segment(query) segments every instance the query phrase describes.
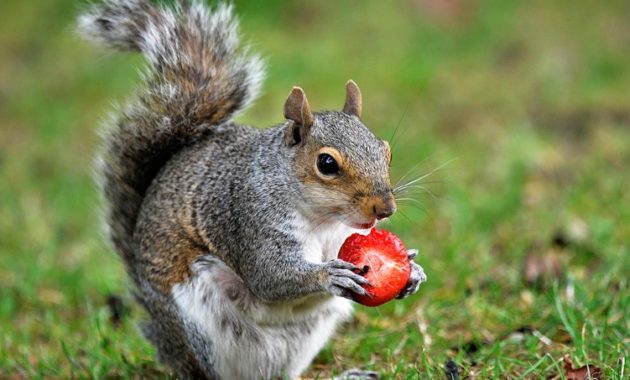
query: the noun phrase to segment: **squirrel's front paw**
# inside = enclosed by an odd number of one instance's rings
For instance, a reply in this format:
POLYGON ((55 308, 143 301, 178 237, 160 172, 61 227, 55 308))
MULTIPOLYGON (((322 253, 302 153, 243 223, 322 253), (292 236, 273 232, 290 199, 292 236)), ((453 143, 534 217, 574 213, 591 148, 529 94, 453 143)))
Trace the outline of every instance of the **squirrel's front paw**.
MULTIPOLYGON (((396 298, 401 299, 405 298, 415 293, 419 288, 420 284, 426 281, 427 277, 422 267, 415 263, 416 262, 410 261, 411 271, 409 280, 407 284, 403 290, 396 298)), ((418 251, 414 249, 409 249, 408 254, 411 261, 418 255, 418 251)))
POLYGON ((331 293, 335 295, 350 299, 353 299, 353 294, 364 295, 368 294, 366 290, 361 286, 365 285, 369 285, 368 281, 362 276, 354 272, 362 269, 353 264, 339 259, 335 259, 324 264, 328 278, 326 289, 331 293))

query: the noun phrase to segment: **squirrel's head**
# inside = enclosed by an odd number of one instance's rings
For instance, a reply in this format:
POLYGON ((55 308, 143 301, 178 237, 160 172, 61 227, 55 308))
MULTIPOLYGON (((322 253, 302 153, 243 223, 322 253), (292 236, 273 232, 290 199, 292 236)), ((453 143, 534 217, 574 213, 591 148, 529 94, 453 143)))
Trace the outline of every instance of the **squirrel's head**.
POLYGON ((329 111, 312 113, 306 97, 302 89, 295 86, 286 101, 284 108, 285 117, 288 121, 286 125, 284 143, 295 151, 294 168, 304 191, 303 207, 315 218, 318 224, 335 219, 355 228, 362 229, 371 228, 378 220, 388 217, 396 211, 396 202, 392 191, 389 168, 391 153, 388 143, 376 137, 361 121, 361 94, 357 85, 352 81, 348 81, 346 88, 346 100, 342 111, 329 111))

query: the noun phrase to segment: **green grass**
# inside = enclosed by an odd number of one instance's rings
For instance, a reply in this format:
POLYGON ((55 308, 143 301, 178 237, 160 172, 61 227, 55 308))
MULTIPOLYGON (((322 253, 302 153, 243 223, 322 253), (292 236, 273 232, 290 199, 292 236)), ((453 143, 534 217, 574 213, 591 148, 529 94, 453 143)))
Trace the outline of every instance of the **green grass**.
MULTIPOLYGON (((630 371, 625 363, 630 357, 630 297, 628 279, 630 268, 630 197, 628 168, 630 164, 630 28, 627 2, 453 1, 454 10, 426 6, 427 1, 273 2, 235 1, 244 32, 269 63, 264 96, 239 120, 261 126, 281 122, 281 104, 292 85, 303 85, 314 109, 342 107, 345 81, 352 77, 363 89, 365 122, 382 138, 393 138, 393 177, 424 174, 444 165, 424 181, 430 193, 414 194, 419 203, 402 203, 400 212, 385 227, 399 234, 408 245, 422 250, 418 259, 430 278, 416 296, 375 309, 357 307, 356 317, 318 357, 307 375, 315 378, 356 366, 380 371, 386 379, 445 378, 444 365, 449 358, 456 363, 463 378, 564 378, 563 356, 569 355, 577 367, 588 363, 602 368, 606 379, 624 379, 630 371), (525 260, 529 256, 559 258, 559 267, 532 285, 525 281, 525 260), (570 243, 563 247, 551 243, 558 233, 570 243)), ((139 57, 102 53, 79 41, 72 33, 72 20, 80 5, 70 0, 43 2, 31 0, 3 4, 0 40, 0 367, 0 378, 123 378, 170 377, 169 371, 155 362, 153 348, 141 338, 135 326, 143 313, 131 302, 122 266, 102 238, 98 216, 98 195, 91 179, 92 160, 98 141, 96 129, 114 101, 123 101, 138 81, 139 57), (118 327, 111 323, 106 300, 109 294, 121 295, 131 311, 118 327)))

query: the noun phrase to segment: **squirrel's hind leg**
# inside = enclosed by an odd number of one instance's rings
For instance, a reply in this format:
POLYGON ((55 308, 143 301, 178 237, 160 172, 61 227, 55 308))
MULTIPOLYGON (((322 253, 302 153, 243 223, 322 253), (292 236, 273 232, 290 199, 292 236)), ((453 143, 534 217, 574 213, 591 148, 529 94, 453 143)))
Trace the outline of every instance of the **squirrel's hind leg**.
POLYGON ((136 298, 149 313, 150 319, 141 323, 141 329, 144 336, 156 347, 158 360, 171 368, 182 378, 207 379, 218 379, 213 367, 207 363, 199 360, 193 344, 195 340, 199 343, 201 335, 195 328, 185 323, 172 299, 166 296, 161 292, 154 289, 147 281, 141 284, 136 292, 136 298))

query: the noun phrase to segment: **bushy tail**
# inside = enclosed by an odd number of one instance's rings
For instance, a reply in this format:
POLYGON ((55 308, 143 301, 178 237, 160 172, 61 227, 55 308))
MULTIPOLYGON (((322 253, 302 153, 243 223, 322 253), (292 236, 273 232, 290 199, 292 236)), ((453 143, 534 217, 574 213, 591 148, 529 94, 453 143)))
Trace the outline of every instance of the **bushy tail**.
POLYGON ((171 8, 154 5, 148 0, 107 0, 89 8, 79 19, 79 31, 83 36, 92 41, 119 49, 142 51, 149 63, 149 69, 136 100, 130 103, 114 121, 114 125, 105 131, 101 170, 103 191, 107 201, 106 217, 112 242, 132 273, 134 258, 133 234, 139 209, 147 189, 159 170, 173 154, 210 131, 212 126, 226 121, 253 101, 258 92, 263 73, 263 64, 259 57, 248 54, 246 49, 239 49, 237 34, 238 25, 232 15, 231 6, 221 5, 212 11, 197 1, 183 1, 171 8))

